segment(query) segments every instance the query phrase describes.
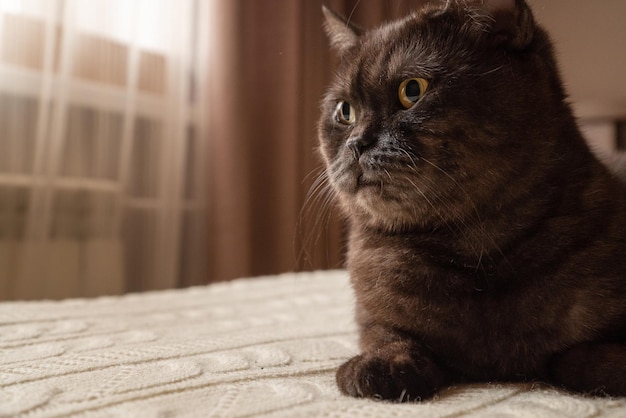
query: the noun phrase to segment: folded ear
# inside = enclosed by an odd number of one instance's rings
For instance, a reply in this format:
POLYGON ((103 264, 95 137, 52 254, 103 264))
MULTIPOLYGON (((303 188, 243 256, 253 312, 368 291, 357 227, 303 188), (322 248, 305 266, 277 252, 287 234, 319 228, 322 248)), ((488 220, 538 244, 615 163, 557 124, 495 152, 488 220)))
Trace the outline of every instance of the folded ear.
POLYGON ((482 7, 486 9, 493 18, 492 31, 497 35, 503 38, 505 43, 514 49, 524 49, 532 42, 536 26, 532 13, 525 0, 481 0, 482 7))
POLYGON ((321 6, 325 17, 325 29, 329 37, 331 44, 331 46, 341 54, 355 46, 363 32, 363 30, 332 11, 325 6, 321 6))

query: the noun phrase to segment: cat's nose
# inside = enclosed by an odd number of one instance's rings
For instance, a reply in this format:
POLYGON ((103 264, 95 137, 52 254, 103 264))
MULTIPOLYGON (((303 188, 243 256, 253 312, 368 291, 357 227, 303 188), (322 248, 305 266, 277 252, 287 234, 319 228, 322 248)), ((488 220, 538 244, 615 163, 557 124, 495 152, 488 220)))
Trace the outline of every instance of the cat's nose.
POLYGON ((346 142, 346 147, 352 152, 356 159, 358 159, 366 148, 373 142, 368 140, 362 135, 357 136, 353 136, 349 138, 346 142))

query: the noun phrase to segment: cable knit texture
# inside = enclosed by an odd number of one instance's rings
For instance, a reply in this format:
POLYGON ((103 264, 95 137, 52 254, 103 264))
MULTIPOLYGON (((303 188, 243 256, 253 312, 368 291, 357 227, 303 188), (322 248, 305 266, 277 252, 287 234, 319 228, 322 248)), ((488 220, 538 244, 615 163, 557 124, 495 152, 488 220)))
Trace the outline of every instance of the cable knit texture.
POLYGON ((339 394, 334 381, 335 370, 345 360, 357 352, 357 336, 353 316, 353 297, 345 271, 294 274, 243 280, 203 287, 85 300, 70 300, 58 302, 6 302, 0 304, 0 417, 46 417, 69 416, 94 417, 247 417, 252 416, 295 417, 626 417, 626 400, 572 396, 541 385, 483 385, 461 386, 446 390, 431 401, 419 404, 395 404, 343 397, 339 394))

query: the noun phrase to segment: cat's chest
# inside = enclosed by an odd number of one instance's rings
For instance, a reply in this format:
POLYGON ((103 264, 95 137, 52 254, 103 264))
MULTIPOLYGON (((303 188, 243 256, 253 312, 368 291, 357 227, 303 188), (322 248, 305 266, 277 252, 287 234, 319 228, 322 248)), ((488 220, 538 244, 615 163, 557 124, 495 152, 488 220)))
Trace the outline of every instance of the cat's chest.
POLYGON ((483 321, 482 314, 487 306, 492 306, 495 295, 486 294, 475 283, 474 279, 451 269, 442 268, 430 263, 421 255, 410 255, 389 254, 379 257, 372 255, 367 258, 368 262, 361 260, 348 264, 358 304, 366 311, 366 315, 371 319, 421 334, 437 334, 441 332, 448 334, 455 329, 465 332, 477 321, 483 321))
POLYGON ((366 235, 355 235, 351 241, 348 257, 348 266, 353 276, 357 293, 373 294, 377 297, 383 297, 388 294, 395 298, 404 297, 418 301, 423 300, 431 304, 438 300, 444 304, 451 298, 472 298, 475 294, 483 291, 495 274, 495 266, 479 254, 472 255, 464 254, 441 240, 397 236, 393 237, 373 238, 366 235))
POLYGON ((568 307, 547 303, 545 289, 529 286, 509 284, 501 277, 492 277, 493 271, 479 271, 465 266, 458 260, 446 260, 446 255, 453 255, 453 251, 433 259, 431 252, 415 245, 403 245, 397 241, 372 243, 363 239, 352 243, 348 264, 357 300, 358 321, 362 325, 374 323, 404 331, 422 340, 430 347, 459 363, 458 368, 467 363, 475 364, 478 369, 490 370, 494 359, 506 360, 506 373, 526 370, 535 366, 526 361, 540 362, 543 354, 529 355, 530 351, 538 349, 537 353, 547 353, 574 335, 566 336, 570 329, 568 307))
POLYGON ((458 310, 461 306, 465 306, 463 316, 469 315, 474 301, 473 294, 480 291, 478 282, 483 281, 479 276, 473 277, 457 266, 460 262, 458 258, 443 248, 435 249, 417 244, 404 242, 400 239, 389 239, 376 242, 360 239, 352 242, 348 259, 348 264, 358 301, 369 311, 379 316, 385 316, 394 321, 414 321, 418 315, 420 320, 429 322, 446 317, 449 311, 458 310))
MULTIPOLYGON (((476 288, 470 283, 462 283, 472 278, 431 265, 419 254, 384 254, 369 253, 369 263, 355 261, 349 265, 357 300, 357 320, 362 326, 373 323, 413 335, 431 348, 450 360, 457 367, 461 368, 463 364, 474 364, 485 370, 493 369, 493 358, 506 358, 514 354, 520 340, 514 335, 525 335, 528 330, 527 324, 516 320, 524 311, 518 300, 507 302, 491 291, 476 288), (489 356, 484 355, 485 350, 489 352, 489 356)), ((532 346, 534 337, 526 341, 532 346)))
POLYGON ((439 245, 426 246, 398 239, 375 242, 360 239, 353 243, 349 253, 348 264, 358 303, 363 313, 363 320, 379 322, 432 338, 455 338, 460 341, 466 342, 483 338, 487 333, 489 339, 496 335, 514 332, 525 333, 532 326, 522 319, 527 311, 537 305, 537 311, 542 309, 529 291, 522 287, 503 285, 494 268, 487 263, 478 264, 479 256, 475 258, 459 256, 456 252, 439 245))

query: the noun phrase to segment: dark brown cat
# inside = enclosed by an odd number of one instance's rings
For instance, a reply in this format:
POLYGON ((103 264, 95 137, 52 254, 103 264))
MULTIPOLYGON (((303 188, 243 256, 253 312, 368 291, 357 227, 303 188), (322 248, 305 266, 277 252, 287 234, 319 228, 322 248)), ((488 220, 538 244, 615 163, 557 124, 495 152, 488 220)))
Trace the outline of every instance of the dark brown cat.
POLYGON ((324 99, 319 139, 329 181, 350 223, 348 266, 356 296, 362 353, 342 365, 336 375, 340 390, 347 395, 404 401, 428 398, 442 387, 461 382, 539 380, 579 392, 626 396, 626 195, 621 184, 590 154, 567 104, 548 36, 536 23, 524 0, 447 0, 431 4, 405 19, 365 32, 326 10, 328 33, 341 58, 337 74, 324 99))

